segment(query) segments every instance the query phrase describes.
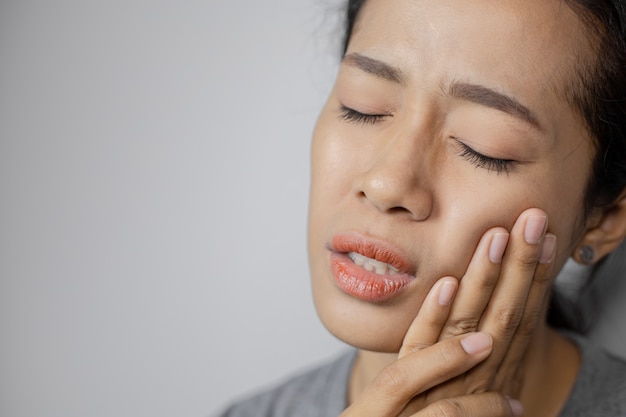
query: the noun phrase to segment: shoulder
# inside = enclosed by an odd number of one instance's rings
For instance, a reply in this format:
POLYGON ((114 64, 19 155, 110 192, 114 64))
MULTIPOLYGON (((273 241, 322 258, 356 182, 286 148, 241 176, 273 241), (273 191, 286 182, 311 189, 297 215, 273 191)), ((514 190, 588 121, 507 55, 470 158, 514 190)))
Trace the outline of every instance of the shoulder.
POLYGON ((581 366, 577 380, 573 388, 568 401, 561 416, 566 417, 600 416, 607 417, 626 417, 626 361, 608 353, 582 337, 567 335, 577 343, 581 352, 581 366))
POLYGON ((273 388, 266 390, 234 404, 217 417, 290 417, 294 416, 303 417, 335 417, 341 413, 346 406, 348 380, 354 359, 357 351, 351 350, 333 360, 316 368, 291 377, 273 388))

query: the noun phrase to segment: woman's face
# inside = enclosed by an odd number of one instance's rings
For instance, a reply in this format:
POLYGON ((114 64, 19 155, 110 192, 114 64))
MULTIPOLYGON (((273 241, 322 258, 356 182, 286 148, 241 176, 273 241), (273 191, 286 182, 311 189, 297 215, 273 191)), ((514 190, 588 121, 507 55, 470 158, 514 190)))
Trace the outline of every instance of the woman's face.
POLYGON ((510 229, 521 212, 533 206, 548 212, 549 231, 557 235, 559 247, 556 262, 558 270, 571 252, 582 231, 583 194, 591 168, 593 148, 580 119, 565 97, 576 82, 576 68, 591 55, 584 36, 586 30, 573 11, 560 1, 532 0, 497 2, 482 0, 368 0, 360 15, 334 87, 318 121, 312 143, 312 180, 309 225, 309 252, 314 298, 318 312, 326 327, 339 338, 362 349, 396 352, 408 327, 435 281, 446 275, 462 277, 481 236, 491 227, 500 226, 510 229))

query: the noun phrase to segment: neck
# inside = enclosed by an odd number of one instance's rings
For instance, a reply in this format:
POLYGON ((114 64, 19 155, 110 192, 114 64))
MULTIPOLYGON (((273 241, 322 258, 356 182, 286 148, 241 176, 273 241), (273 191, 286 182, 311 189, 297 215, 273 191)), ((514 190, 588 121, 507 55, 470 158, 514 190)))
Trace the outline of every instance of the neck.
MULTIPOLYGON (((549 328, 546 324, 541 324, 535 331, 530 342, 522 365, 524 373, 519 400, 524 404, 525 415, 540 417, 553 417, 558 416, 568 397, 577 375, 580 364, 580 358, 578 350, 573 343, 557 332, 549 328)), ((371 352, 360 351, 352 371, 349 390, 349 398, 350 404, 384 367, 396 360, 397 354, 371 352)))
POLYGON ((526 373, 522 387, 520 398, 526 410, 525 414, 532 416, 551 417, 558 416, 568 398, 577 376, 580 365, 580 354, 577 347, 567 338, 547 326, 543 325, 538 329, 529 346, 524 363, 525 373, 526 373))

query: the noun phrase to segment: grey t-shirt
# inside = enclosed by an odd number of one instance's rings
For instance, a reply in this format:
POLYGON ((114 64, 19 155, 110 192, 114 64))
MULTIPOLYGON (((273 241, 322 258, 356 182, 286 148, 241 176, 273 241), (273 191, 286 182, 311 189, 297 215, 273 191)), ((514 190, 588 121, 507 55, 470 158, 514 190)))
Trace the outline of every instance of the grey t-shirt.
MULTIPOLYGON (((356 353, 354 349, 325 365, 291 378, 280 385, 235 404, 222 413, 219 417, 336 417, 346 408, 347 390, 350 372, 356 353)), ((560 417, 626 417, 626 361, 612 356, 584 339, 573 335, 567 335, 579 345, 583 357, 578 377, 560 417)))

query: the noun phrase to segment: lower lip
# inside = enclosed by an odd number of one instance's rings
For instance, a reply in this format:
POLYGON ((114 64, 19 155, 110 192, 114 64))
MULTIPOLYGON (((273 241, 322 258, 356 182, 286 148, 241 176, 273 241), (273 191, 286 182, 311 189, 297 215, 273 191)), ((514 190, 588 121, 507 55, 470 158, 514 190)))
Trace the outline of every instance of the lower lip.
POLYGON ((347 255, 333 252, 330 257, 332 273, 336 283, 342 291, 349 295, 361 300, 371 302, 382 302, 390 299, 397 295, 408 285, 412 282, 413 277, 407 274, 385 275, 381 275, 368 271, 354 263, 347 255))

